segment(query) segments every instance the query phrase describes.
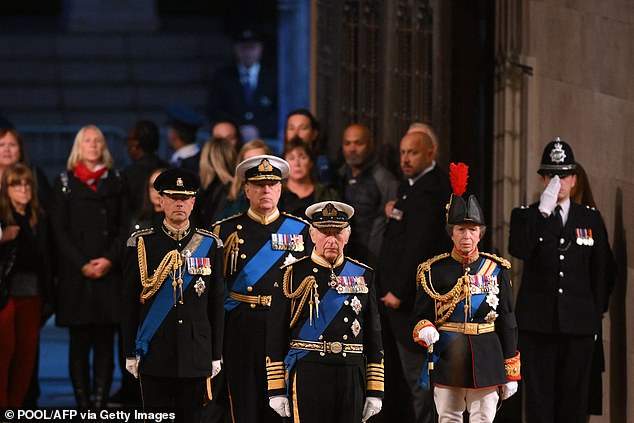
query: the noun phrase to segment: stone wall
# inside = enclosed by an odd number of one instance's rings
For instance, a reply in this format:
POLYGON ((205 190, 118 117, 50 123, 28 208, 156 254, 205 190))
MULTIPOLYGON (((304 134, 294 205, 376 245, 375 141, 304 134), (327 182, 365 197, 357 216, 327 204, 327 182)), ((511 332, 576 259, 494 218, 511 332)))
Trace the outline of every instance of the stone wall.
POLYGON ((624 0, 532 0, 527 3, 524 54, 534 62, 534 74, 530 79, 527 136, 527 199, 530 203, 538 198, 539 192, 537 169, 543 148, 547 142, 559 136, 571 144, 577 161, 582 163, 588 174, 595 199, 604 218, 619 266, 619 275, 611 300, 609 313, 605 316, 603 337, 606 350, 606 372, 604 376, 604 414, 600 417, 593 417, 591 422, 634 422, 634 389, 627 389, 627 380, 634 380, 634 311, 627 306, 634 303, 634 292, 629 288, 634 279, 634 214, 630 208, 634 205, 634 32, 634 2, 624 0))

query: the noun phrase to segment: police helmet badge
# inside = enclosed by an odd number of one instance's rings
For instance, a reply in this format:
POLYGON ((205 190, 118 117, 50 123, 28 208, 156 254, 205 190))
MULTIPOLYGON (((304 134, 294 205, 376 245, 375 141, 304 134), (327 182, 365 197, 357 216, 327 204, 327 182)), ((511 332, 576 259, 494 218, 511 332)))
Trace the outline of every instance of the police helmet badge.
POLYGON ((560 141, 561 141, 559 137, 557 137, 553 147, 550 152, 550 158, 553 163, 563 163, 566 157, 566 154, 560 141))

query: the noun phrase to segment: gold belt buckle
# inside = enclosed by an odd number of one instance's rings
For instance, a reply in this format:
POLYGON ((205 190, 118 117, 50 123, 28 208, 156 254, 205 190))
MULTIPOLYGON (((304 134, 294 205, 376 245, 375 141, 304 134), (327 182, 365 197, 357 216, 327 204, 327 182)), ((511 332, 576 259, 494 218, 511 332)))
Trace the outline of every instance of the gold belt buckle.
POLYGON ((476 323, 465 323, 464 326, 464 334, 469 335, 478 335, 479 331, 478 330, 478 324, 476 323))
POLYGON ((330 345, 330 349, 331 353, 333 353, 338 354, 342 352, 343 348, 342 344, 339 342, 332 342, 330 345))

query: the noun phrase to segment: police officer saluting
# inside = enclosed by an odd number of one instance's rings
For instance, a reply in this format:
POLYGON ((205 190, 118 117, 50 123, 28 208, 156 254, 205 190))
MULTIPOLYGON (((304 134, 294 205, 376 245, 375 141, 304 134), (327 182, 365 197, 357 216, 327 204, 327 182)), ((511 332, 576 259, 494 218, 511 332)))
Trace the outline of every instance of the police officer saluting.
POLYGON ((601 324, 608 247, 605 227, 599 211, 573 203, 570 198, 571 190, 576 185, 576 165, 571 146, 558 138, 545 146, 539 171, 543 188, 539 202, 513 210, 510 225, 509 252, 514 256, 524 260, 523 274, 516 307, 520 345, 525 366, 524 378, 526 422, 586 422, 588 388, 594 340, 601 324))
POLYGON ((222 242, 211 232, 191 227, 189 219, 199 185, 197 176, 185 169, 171 169, 159 174, 153 186, 161 194, 160 201, 165 213, 165 219, 160 227, 141 230, 132 234, 127 243, 124 266, 124 288, 122 330, 127 370, 140 379, 144 406, 147 411, 154 408, 184 410, 184 421, 194 421, 194 411, 202 401, 202 383, 207 376, 215 376, 220 370, 224 319, 222 273, 222 242))
POLYGON ((233 421, 238 423, 279 422, 279 417, 268 405, 265 365, 265 340, 266 324, 272 303, 271 296, 275 288, 281 286, 280 266, 303 256, 313 246, 308 239, 308 223, 296 217, 279 211, 277 206, 281 193, 281 181, 289 175, 289 165, 285 160, 269 155, 253 156, 237 165, 236 175, 245 181, 244 191, 249 202, 249 210, 214 224, 214 231, 224 242, 225 282, 230 296, 225 300, 226 322, 226 333, 224 351, 224 360, 231 403, 233 421))
POLYGON ((414 310, 416 324, 413 333, 414 341, 425 347, 433 347, 433 355, 425 366, 421 379, 424 385, 433 386, 435 402, 440 422, 463 422, 463 411, 468 411, 470 422, 493 422, 500 400, 508 398, 516 392, 520 375, 520 357, 517 351, 517 328, 512 307, 512 295, 509 262, 502 258, 479 251, 478 244, 486 228, 482 211, 475 196, 470 195, 466 202, 462 197, 466 186, 466 164, 450 165, 450 177, 453 189, 447 213, 447 230, 454 244, 452 251, 432 258, 419 266, 417 279, 420 285, 414 310))
POLYGON ((363 422, 381 410, 384 387, 384 369, 381 330, 374 284, 374 270, 343 255, 343 250, 350 237, 349 220, 354 212, 352 207, 344 203, 329 201, 315 204, 305 210, 311 221, 310 235, 315 245, 311 255, 283 267, 283 283, 274 289, 273 304, 267 332, 267 369, 270 406, 283 417, 292 417, 294 422, 363 422))

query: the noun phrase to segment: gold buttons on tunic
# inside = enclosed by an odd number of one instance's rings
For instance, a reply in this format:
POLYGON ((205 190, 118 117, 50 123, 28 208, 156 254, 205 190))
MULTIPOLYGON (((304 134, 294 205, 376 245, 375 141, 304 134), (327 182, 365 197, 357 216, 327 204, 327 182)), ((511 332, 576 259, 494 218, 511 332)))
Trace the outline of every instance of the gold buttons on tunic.
POLYGON ((253 291, 253 287, 252 286, 248 286, 247 289, 248 292, 252 292, 253 291))
POLYGON ((348 338, 347 335, 343 335, 342 339, 345 340, 349 339, 348 338))
POLYGON ((252 308, 255 308, 256 306, 256 304, 250 304, 251 309, 252 308))
POLYGON ((240 244, 244 244, 244 239, 239 239, 238 242, 240 244))
POLYGON ((241 230, 243 228, 242 225, 239 224, 236 226, 237 230, 241 230))
POLYGON ((347 318, 349 317, 344 317, 343 321, 347 323, 349 319, 347 318))
POLYGON ((316 273, 318 272, 318 269, 317 268, 313 268, 313 272, 316 273))
POLYGON ((244 253, 240 255, 241 260, 242 259, 246 259, 246 253, 245 255, 244 253))

